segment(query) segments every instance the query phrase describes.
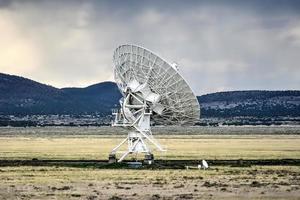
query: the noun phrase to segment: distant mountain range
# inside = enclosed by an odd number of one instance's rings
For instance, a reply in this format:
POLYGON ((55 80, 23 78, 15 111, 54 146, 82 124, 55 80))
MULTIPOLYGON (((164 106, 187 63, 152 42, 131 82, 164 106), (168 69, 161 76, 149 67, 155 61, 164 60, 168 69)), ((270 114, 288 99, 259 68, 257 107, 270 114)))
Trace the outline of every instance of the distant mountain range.
POLYGON ((97 84, 84 88, 65 88, 59 89, 48 85, 42 84, 32 80, 17 76, 0 73, 0 115, 15 115, 58 114, 99 114, 103 116, 111 114, 111 108, 118 106, 118 100, 122 97, 115 83, 111 82, 105 82, 97 84))
MULTIPOLYGON (((105 116, 111 114, 111 109, 117 107, 121 95, 115 83, 111 82, 103 82, 83 88, 64 88, 60 89, 31 80, 26 78, 0 73, 0 115, 38 115, 59 114, 63 115, 92 114, 96 114, 101 116, 105 116)), ((225 118, 228 117, 275 117, 279 116, 286 117, 300 117, 300 91, 243 91, 221 92, 204 95, 197 97, 201 106, 201 117, 207 117, 225 118)))
POLYGON ((270 117, 268 118, 277 117, 300 117, 300 91, 241 91, 221 92, 198 96, 198 99, 201 105, 202 109, 202 115, 208 117, 217 117, 221 118, 232 117, 253 117, 257 118, 270 117))

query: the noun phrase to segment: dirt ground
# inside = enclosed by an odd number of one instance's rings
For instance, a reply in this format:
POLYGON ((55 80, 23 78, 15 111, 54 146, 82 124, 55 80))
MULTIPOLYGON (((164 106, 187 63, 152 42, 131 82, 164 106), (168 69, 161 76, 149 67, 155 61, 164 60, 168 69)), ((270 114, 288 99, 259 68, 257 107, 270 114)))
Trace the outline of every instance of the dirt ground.
POLYGON ((2 167, 0 170, 0 193, 1 199, 112 199, 116 200, 121 199, 300 199, 300 166, 253 166, 240 168, 236 167, 213 167, 207 170, 190 169, 188 170, 165 170, 111 169, 71 168, 57 167, 2 167))

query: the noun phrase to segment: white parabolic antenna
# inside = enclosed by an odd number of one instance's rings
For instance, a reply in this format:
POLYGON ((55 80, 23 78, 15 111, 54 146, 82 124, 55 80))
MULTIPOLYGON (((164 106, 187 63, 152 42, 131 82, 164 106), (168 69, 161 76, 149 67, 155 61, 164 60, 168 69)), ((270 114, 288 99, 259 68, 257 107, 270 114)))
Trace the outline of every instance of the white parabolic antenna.
POLYGON ((118 126, 127 127, 129 131, 128 137, 112 150, 110 155, 110 159, 116 159, 116 154, 118 150, 124 143, 128 142, 128 148, 118 160, 120 163, 128 154, 137 153, 145 153, 145 160, 153 160, 153 155, 150 148, 150 144, 154 145, 159 151, 164 151, 163 147, 159 144, 157 140, 153 137, 150 126, 153 123, 157 125, 192 125, 199 120, 200 114, 200 107, 197 99, 193 92, 187 83, 178 72, 177 64, 170 64, 152 52, 144 48, 134 45, 121 45, 115 51, 113 56, 114 68, 114 77, 119 89, 123 96, 120 101, 121 109, 113 111, 114 119, 112 126, 118 126))

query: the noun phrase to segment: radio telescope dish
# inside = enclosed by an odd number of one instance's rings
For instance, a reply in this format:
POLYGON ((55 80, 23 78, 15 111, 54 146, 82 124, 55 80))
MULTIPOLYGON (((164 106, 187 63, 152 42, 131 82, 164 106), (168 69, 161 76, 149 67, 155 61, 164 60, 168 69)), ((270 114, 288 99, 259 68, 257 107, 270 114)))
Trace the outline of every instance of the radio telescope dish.
POLYGON ((110 155, 111 160, 115 159, 116 152, 127 140, 128 144, 128 151, 125 152, 117 162, 121 162, 128 154, 135 153, 146 153, 146 160, 153 160, 153 155, 147 143, 152 143, 158 150, 163 151, 162 147, 153 137, 150 127, 150 123, 165 125, 192 125, 199 120, 200 114, 200 107, 197 99, 193 92, 187 83, 179 73, 177 64, 170 64, 152 52, 144 48, 134 45, 121 45, 115 51, 113 56, 114 68, 114 77, 119 89, 124 97, 120 101, 121 109, 113 111, 115 118, 112 124, 114 126, 128 127, 131 131, 129 132, 128 136, 123 142, 113 149, 110 155))

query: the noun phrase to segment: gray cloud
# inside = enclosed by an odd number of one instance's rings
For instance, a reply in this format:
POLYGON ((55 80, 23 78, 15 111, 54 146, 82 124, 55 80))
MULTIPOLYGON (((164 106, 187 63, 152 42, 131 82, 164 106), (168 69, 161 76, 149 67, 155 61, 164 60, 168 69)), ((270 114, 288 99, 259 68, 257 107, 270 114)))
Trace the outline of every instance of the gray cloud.
POLYGON ((59 87, 72 86, 86 86, 90 84, 107 80, 113 80, 112 69, 112 55, 114 50, 119 44, 132 43, 140 45, 152 50, 170 62, 177 61, 180 65, 180 72, 190 84, 197 94, 201 94, 218 91, 229 90, 260 89, 300 89, 300 65, 300 4, 295 1, 163 1, 63 1, 0 1, 0 32, 4 33, 0 39, 0 56, 4 55, 0 60, 0 71, 18 74, 59 87))

